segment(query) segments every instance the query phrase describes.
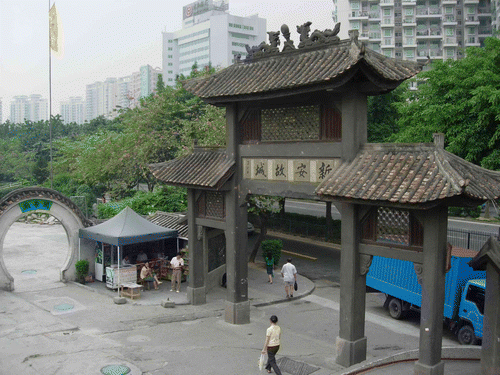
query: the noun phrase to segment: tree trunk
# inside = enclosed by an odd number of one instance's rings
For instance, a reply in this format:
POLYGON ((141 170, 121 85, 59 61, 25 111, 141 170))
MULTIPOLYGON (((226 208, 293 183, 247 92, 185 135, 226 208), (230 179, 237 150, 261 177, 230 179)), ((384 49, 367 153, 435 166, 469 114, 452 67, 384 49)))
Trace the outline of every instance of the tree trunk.
POLYGON ((249 261, 253 263, 255 263, 256 256, 260 247, 261 243, 265 238, 267 233, 267 217, 262 216, 264 215, 259 215, 260 229, 260 233, 258 238, 255 244, 249 257, 249 261))
POLYGON ((332 202, 326 202, 326 241, 329 241, 332 237, 333 224, 332 213, 332 202))

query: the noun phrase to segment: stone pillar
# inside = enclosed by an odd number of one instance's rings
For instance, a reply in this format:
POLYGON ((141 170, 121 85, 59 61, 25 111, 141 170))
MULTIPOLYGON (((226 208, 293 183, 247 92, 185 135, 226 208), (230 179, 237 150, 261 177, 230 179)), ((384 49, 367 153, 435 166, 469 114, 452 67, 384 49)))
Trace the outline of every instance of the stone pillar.
POLYGON ((342 218, 342 228, 341 241, 342 245, 341 258, 340 302, 339 335, 336 340, 336 350, 337 354, 336 363, 348 367, 365 360, 366 358, 367 340, 364 334, 365 321, 366 275, 362 275, 360 271, 359 234, 357 215, 357 208, 354 204, 343 203, 341 212, 342 218))
POLYGON ((422 297, 420 331, 419 358, 414 367, 414 374, 419 375, 444 375, 444 363, 441 359, 445 285, 445 271, 447 247, 447 207, 441 206, 424 212, 423 219, 424 235, 423 246, 422 297))
POLYGON ((366 95, 361 93, 354 87, 348 92, 343 94, 342 101, 342 108, 341 112, 342 120, 342 161, 352 161, 362 145, 367 142, 367 99, 366 95))
POLYGON ((483 323, 483 335, 481 357, 481 375, 495 375, 500 374, 500 277, 499 270, 489 261, 486 266, 486 286, 485 305, 483 323))
POLYGON ((189 225, 188 230, 189 246, 188 244, 189 256, 189 284, 187 290, 187 296, 190 303, 194 305, 201 305, 206 303, 206 293, 205 270, 204 256, 203 239, 203 235, 204 231, 203 227, 199 227, 195 224, 197 215, 196 208, 196 190, 192 189, 188 189, 188 221, 189 225))
POLYGON ((227 154, 235 160, 236 164, 235 174, 232 180, 232 189, 225 194, 226 212, 226 263, 227 285, 227 294, 225 312, 225 321, 234 324, 246 324, 250 323, 250 306, 248 298, 248 265, 247 242, 247 204, 244 196, 241 195, 240 188, 240 184, 242 177, 242 167, 239 155, 239 130, 237 122, 237 104, 226 107, 226 118, 227 154))

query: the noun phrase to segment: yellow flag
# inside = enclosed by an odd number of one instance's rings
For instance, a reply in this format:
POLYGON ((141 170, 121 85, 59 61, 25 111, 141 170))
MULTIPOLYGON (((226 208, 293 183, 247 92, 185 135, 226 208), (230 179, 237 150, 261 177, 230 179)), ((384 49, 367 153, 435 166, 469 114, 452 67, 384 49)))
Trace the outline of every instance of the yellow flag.
POLYGON ((63 29, 61 19, 59 14, 54 4, 50 9, 49 14, 49 36, 50 48, 53 55, 57 58, 62 59, 64 52, 64 40, 63 29))

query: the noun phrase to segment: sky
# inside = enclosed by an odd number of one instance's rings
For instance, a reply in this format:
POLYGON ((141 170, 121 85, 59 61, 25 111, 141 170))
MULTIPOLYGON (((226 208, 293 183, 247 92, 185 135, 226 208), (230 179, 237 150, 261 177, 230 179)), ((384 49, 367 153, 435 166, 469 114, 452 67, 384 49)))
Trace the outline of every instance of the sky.
MULTIPOLYGON (((194 1, 150 0, 57 0, 55 4, 61 18, 64 31, 64 56, 60 60, 52 57, 52 115, 59 113, 59 102, 73 96, 85 96, 85 85, 111 77, 123 77, 137 71, 143 65, 162 68, 162 32, 180 30, 182 21, 182 7, 194 1)), ((10 116, 10 103, 14 96, 37 94, 49 99, 49 73, 48 12, 55 0, 37 0, 0 0, 0 97, 3 103, 3 122, 10 116)), ((288 25, 297 46, 299 39, 295 26, 311 21, 311 29, 330 29, 334 26, 331 16, 333 8, 333 0, 229 0, 229 13, 239 16, 249 16, 255 14, 267 19, 267 31, 278 31, 283 23, 288 25)), ((341 37, 347 31, 341 30, 341 37)))

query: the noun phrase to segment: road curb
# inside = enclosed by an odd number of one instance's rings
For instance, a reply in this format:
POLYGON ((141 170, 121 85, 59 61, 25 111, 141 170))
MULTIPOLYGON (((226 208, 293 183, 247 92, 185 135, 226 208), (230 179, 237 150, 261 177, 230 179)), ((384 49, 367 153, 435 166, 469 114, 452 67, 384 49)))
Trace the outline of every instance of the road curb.
MULTIPOLYGON (((356 375, 375 368, 381 367, 404 362, 414 361, 418 360, 419 354, 419 349, 415 349, 413 350, 397 353, 388 357, 374 360, 365 361, 359 364, 350 367, 340 372, 336 373, 336 375, 356 375)), ((441 355, 442 360, 470 360, 479 361, 481 356, 481 346, 458 346, 454 347, 443 347, 441 355)))

